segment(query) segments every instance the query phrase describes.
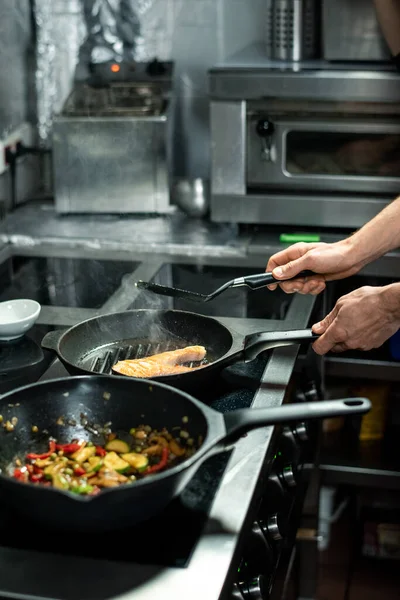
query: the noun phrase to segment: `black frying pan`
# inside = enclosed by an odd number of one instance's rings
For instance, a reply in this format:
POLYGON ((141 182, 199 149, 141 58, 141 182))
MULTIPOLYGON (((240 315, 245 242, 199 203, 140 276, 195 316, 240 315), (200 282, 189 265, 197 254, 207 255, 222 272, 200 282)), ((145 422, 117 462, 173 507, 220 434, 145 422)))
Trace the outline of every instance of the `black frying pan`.
POLYGON ((142 357, 191 345, 205 346, 207 353, 207 365, 200 369, 177 375, 170 375, 151 378, 188 391, 194 391, 204 384, 209 384, 213 375, 230 364, 243 360, 247 362, 253 360, 263 351, 281 346, 297 344, 314 340, 318 337, 310 329, 261 333, 243 336, 231 330, 216 319, 189 312, 174 310, 151 310, 141 309, 109 314, 89 319, 66 330, 50 332, 42 340, 42 347, 55 351, 70 374, 112 374, 112 366, 119 360, 142 357))
POLYGON ((185 393, 166 385, 133 378, 90 376, 79 376, 45 381, 20 388, 0 398, 0 413, 6 421, 17 416, 18 422, 13 433, 0 428, 0 495, 13 507, 52 528, 82 531, 103 531, 131 526, 159 513, 182 490, 202 462, 213 453, 222 451, 246 431, 271 424, 365 413, 370 409, 370 400, 356 399, 290 404, 275 408, 259 409, 243 409, 223 414, 211 409, 185 393), (103 443, 81 426, 56 425, 60 416, 81 422, 79 416, 83 411, 90 422, 102 424, 111 421, 113 431, 120 437, 130 429, 144 423, 156 429, 182 427, 183 417, 187 418, 187 431, 195 439, 202 435, 204 441, 196 453, 171 469, 147 477, 131 484, 105 490, 96 496, 86 497, 48 487, 20 482, 3 473, 17 455, 23 459, 27 452, 47 452, 49 435, 55 438, 62 444, 76 438, 103 443), (40 431, 47 430, 47 435, 32 434, 32 425, 36 425, 40 431), (103 398, 106 391, 111 395, 108 399, 103 398))

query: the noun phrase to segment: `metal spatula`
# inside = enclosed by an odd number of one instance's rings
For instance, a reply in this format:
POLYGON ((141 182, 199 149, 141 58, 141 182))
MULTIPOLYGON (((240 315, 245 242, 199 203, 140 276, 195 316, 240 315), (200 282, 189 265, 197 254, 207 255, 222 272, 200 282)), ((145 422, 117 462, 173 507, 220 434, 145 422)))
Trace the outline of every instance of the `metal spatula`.
MULTIPOLYGON (((188 299, 197 302, 207 302, 213 299, 228 289, 238 287, 246 286, 253 290, 261 288, 278 281, 273 276, 271 272, 263 273, 237 278, 227 282, 210 294, 203 294, 187 290, 183 290, 178 288, 164 286, 154 283, 141 281, 135 282, 138 288, 147 290, 157 294, 171 297, 188 299)), ((315 274, 311 271, 302 271, 297 276, 289 279, 296 279, 313 275, 315 274)))

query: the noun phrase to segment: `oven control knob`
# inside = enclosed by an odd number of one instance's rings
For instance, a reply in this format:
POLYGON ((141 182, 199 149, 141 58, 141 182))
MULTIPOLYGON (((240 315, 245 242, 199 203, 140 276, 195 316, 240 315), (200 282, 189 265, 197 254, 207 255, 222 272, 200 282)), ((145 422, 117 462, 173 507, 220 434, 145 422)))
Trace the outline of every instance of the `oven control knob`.
POLYGON ((252 526, 249 542, 250 540, 249 549, 246 553, 251 563, 256 570, 271 569, 274 561, 273 552, 268 540, 263 531, 259 522, 255 521, 252 526))
POLYGON ((257 134, 261 137, 267 137, 271 136, 274 130, 274 126, 272 122, 271 122, 266 119, 262 119, 257 122, 256 129, 257 134))
POLYGON ((276 541, 283 539, 280 529, 279 524, 279 518, 277 512, 268 518, 265 524, 260 524, 264 532, 269 535, 269 537, 276 541))
POLYGON ((289 461, 292 463, 297 463, 300 457, 301 449, 299 442, 294 433, 291 427, 285 427, 282 431, 280 442, 280 448, 284 462, 289 461))
POLYGON ((242 595, 245 600, 267 600, 269 595, 265 579, 263 575, 259 575, 247 582, 242 585, 242 595))
POLYGON ((292 465, 287 465, 283 467, 282 474, 282 478, 288 487, 295 487, 296 485, 296 480, 294 472, 292 465))
POLYGON ((239 586, 236 582, 233 586, 230 597, 230 600, 242 600, 245 598, 240 590, 239 586))
POLYGON ((308 433, 306 423, 302 422, 301 421, 294 429, 294 433, 300 441, 307 441, 308 439, 308 433))

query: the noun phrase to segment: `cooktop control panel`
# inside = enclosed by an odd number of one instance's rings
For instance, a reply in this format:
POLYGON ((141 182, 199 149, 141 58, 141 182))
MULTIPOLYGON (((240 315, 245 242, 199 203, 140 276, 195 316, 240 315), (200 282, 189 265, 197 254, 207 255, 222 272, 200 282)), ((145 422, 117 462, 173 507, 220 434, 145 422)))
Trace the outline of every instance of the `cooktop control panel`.
POLYGON ((300 515, 295 508, 303 504, 299 499, 304 496, 306 487, 302 477, 302 469, 308 449, 309 433, 306 423, 301 422, 288 427, 284 427, 276 437, 275 448, 268 477, 261 494, 260 504, 250 531, 245 541, 236 581, 233 587, 230 600, 270 600, 273 587, 275 593, 275 576, 283 551, 289 551, 294 543, 300 515))

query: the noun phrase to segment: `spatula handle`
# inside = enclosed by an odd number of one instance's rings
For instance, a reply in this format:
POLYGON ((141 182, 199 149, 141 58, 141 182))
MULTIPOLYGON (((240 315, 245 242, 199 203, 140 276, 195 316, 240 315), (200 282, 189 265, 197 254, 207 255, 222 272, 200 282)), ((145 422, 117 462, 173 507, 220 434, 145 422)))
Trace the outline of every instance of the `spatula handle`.
MULTIPOLYGON (((272 283, 276 283, 278 280, 273 277, 272 272, 268 272, 264 273, 247 276, 242 278, 240 278, 242 281, 241 285, 245 285, 254 290, 264 287, 272 283)), ((304 277, 311 276, 315 275, 315 273, 309 270, 305 270, 300 272, 294 277, 289 278, 284 281, 292 280, 304 277)), ((239 283, 235 284, 239 286, 239 283)), ((279 280, 280 282, 284 280, 279 280)))

